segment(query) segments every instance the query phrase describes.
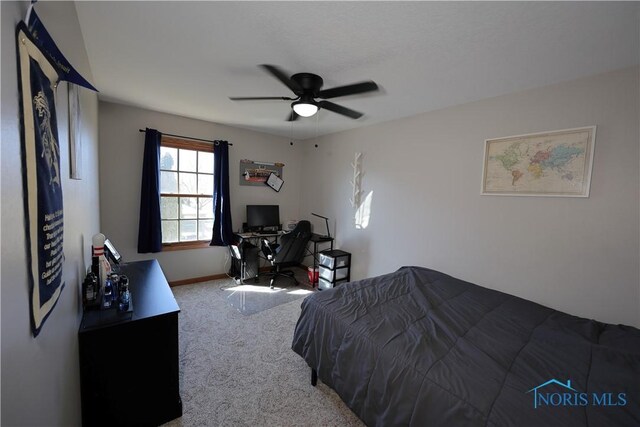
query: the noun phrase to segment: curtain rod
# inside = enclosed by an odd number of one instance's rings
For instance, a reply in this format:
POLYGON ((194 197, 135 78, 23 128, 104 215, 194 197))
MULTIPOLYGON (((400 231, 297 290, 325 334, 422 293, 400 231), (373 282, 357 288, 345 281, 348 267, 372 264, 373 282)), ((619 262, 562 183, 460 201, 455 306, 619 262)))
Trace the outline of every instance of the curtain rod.
MULTIPOLYGON (((163 135, 180 138, 193 140, 212 143, 217 145, 217 142, 214 140, 210 140, 192 137, 185 136, 166 133, 162 133, 162 136, 163 135)), ((146 130, 142 129, 139 129, 139 133, 140 132, 146 133, 146 130)), ((232 143, 228 143, 229 147, 234 145, 232 143)))

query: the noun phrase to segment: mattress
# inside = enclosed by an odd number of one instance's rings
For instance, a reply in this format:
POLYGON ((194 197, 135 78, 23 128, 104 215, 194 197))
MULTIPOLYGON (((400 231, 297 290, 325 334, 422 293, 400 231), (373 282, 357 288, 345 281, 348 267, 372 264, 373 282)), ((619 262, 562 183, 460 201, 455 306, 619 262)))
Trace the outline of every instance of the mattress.
POLYGON ((335 390, 347 404, 368 426, 640 426, 640 330, 628 326, 607 324, 566 314, 523 299, 457 279, 437 271, 419 267, 403 267, 394 273, 354 282, 310 295, 302 302, 302 311, 295 330, 292 347, 317 373, 320 380, 335 390))

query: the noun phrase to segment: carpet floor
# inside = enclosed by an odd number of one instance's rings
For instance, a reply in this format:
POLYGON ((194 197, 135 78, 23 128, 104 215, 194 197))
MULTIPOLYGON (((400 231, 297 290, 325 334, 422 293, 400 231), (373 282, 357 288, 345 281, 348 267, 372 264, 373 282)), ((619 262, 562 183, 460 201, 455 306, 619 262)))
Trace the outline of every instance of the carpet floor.
POLYGON ((319 381, 317 387, 310 386, 310 369, 300 356, 291 351, 291 343, 302 300, 311 288, 292 286, 287 279, 276 281, 276 292, 269 292, 268 283, 252 284, 243 290, 239 289, 231 279, 176 287, 172 289, 179 305, 180 390, 183 403, 183 416, 164 425, 169 427, 188 426, 363 426, 362 422, 341 400, 335 392, 319 381))

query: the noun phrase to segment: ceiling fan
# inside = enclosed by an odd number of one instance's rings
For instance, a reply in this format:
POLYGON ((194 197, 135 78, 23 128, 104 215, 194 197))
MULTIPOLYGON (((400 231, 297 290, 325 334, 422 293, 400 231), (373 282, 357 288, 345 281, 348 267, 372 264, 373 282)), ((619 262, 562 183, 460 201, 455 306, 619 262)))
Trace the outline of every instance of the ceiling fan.
POLYGON ((234 101, 257 100, 280 100, 295 101, 291 104, 292 110, 287 121, 296 121, 299 116, 306 117, 312 116, 321 108, 355 119, 359 118, 364 114, 359 112, 325 100, 338 97, 369 92, 378 91, 378 85, 372 81, 368 81, 322 90, 323 80, 320 76, 310 73, 297 73, 290 77, 281 69, 273 65, 264 64, 260 66, 286 85, 296 96, 295 98, 289 97, 230 97, 229 99, 234 101), (316 97, 323 100, 317 102, 316 97))

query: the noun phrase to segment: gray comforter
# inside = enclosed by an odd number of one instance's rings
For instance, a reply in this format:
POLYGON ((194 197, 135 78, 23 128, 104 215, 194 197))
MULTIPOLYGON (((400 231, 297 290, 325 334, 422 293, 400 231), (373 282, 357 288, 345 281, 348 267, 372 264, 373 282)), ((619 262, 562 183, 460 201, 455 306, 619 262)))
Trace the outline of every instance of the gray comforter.
POLYGON ((334 389, 346 403, 368 426, 640 426, 640 329, 606 324, 565 314, 523 299, 475 285, 426 268, 404 267, 393 273, 355 282, 309 296, 302 302, 302 312, 296 327, 292 347, 318 374, 319 379, 334 389))

